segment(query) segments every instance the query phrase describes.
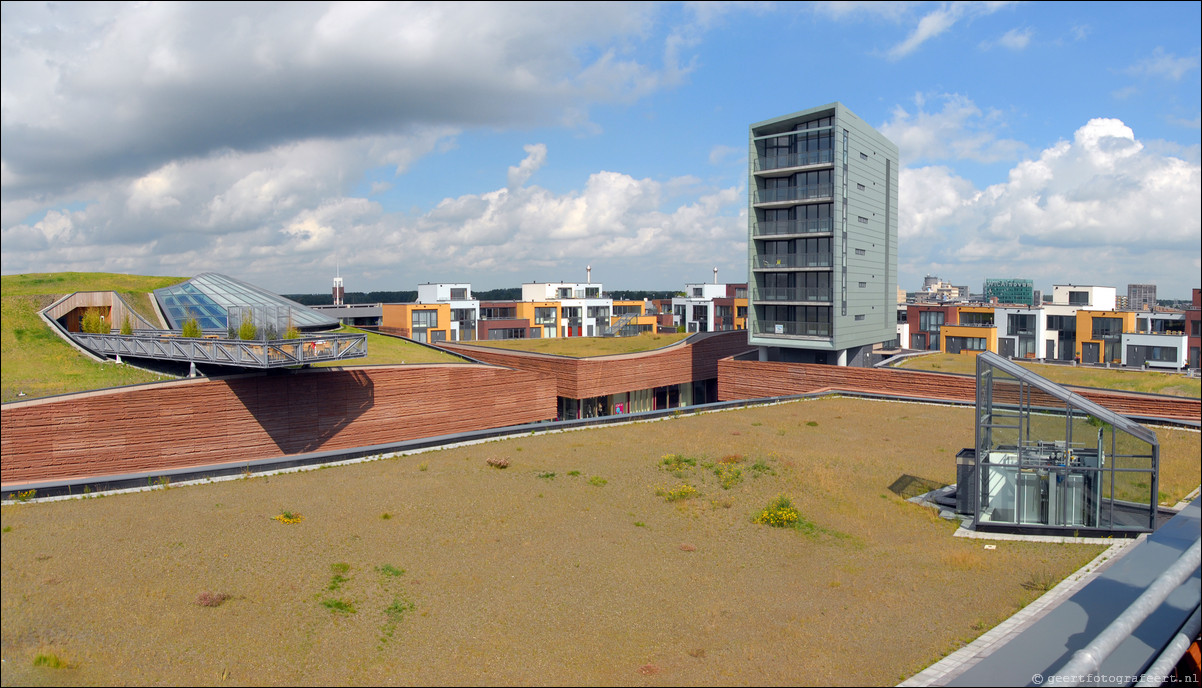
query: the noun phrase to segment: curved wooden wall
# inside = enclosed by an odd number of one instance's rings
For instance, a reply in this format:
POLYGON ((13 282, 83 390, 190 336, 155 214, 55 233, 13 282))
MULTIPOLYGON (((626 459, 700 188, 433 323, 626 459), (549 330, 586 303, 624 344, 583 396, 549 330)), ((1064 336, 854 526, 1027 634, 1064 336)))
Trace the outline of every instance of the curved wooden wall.
MULTIPOLYGON (((974 377, 915 371, 842 367, 827 365, 727 360, 719 361, 718 396, 721 401, 795 395, 831 390, 853 391, 901 397, 940 399, 956 401, 975 402, 976 382, 974 377)), ((1202 416, 1202 400, 1185 398, 1165 397, 1075 388, 1071 390, 1119 414, 1142 417, 1158 417, 1198 421, 1202 416)), ((1047 403, 1054 406, 1063 404, 1048 397, 1047 403)))
POLYGON ((697 335, 680 343, 648 352, 586 358, 577 358, 531 353, 463 343, 441 342, 437 346, 484 362, 538 373, 554 378, 557 396, 581 399, 716 378, 720 359, 749 350, 746 331, 730 331, 697 335))
POLYGON ((556 413, 555 390, 548 380, 535 373, 471 364, 452 364, 310 370, 286 374, 264 374, 155 384, 5 404, 0 411, 0 479, 3 485, 247 461, 315 451, 349 448, 553 419, 556 413))

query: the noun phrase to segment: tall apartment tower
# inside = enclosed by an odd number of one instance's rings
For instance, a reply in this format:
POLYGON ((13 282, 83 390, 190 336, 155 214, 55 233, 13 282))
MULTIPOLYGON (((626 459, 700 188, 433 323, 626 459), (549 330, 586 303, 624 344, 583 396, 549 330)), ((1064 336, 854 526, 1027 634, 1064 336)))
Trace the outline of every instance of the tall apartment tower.
POLYGON ((1157 304, 1157 289, 1155 284, 1129 284, 1127 290, 1127 308, 1134 310, 1149 310, 1154 309, 1157 304))
POLYGON ((760 359, 858 366, 867 364, 873 344, 896 340, 898 227, 898 147, 838 102, 752 124, 749 136, 749 344, 759 347, 760 359))

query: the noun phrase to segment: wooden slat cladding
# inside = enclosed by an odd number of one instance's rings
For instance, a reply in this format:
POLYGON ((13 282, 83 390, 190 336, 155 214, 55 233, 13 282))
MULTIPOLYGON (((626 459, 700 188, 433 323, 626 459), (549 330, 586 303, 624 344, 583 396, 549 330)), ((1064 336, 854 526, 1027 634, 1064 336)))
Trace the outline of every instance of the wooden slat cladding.
POLYGON ((718 360, 749 350, 746 331, 729 331, 695 336, 683 342, 653 351, 588 358, 575 358, 515 351, 491 347, 441 341, 437 346, 484 362, 539 373, 555 379, 556 395, 574 399, 581 399, 717 378, 718 360))
POLYGON ((131 327, 138 329, 158 329, 158 325, 152 324, 125 302, 122 296, 113 292, 92 291, 94 292, 76 292, 56 302, 46 309, 45 314, 52 319, 59 319, 76 309, 98 308, 107 310, 106 314, 109 318, 109 327, 115 330, 121 327, 126 317, 130 317, 131 327))
POLYGON ((0 411, 0 473, 5 484, 116 474, 245 461, 323 450, 343 449, 553 419, 556 413, 555 391, 549 381, 536 373, 468 364, 313 370, 284 375, 251 375, 223 379, 182 381, 7 404, 0 411))
MULTIPOLYGON (((720 401, 724 401, 804 394, 828 390, 839 390, 872 393, 899 397, 940 399, 975 402, 976 384, 974 377, 901 370, 856 368, 808 364, 727 360, 719 362, 718 395, 720 401)), ((1198 421, 1202 415, 1202 400, 1155 396, 1073 388, 1074 392, 1119 414, 1143 417, 1157 417, 1198 421)), ((1034 397, 1032 403, 1062 406, 1062 402, 1053 399, 1034 397)))

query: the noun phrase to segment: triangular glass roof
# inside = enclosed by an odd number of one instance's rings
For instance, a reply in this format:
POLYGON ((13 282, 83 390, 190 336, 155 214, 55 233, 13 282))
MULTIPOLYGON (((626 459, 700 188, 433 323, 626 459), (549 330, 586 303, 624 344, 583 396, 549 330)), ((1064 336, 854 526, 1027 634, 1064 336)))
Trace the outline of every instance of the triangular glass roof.
POLYGON ((1095 417, 1147 442, 1156 442, 1156 434, 1144 426, 1108 409, 997 354, 986 351, 978 355, 978 365, 984 364, 999 369, 1019 381, 1027 383, 1039 390, 1062 401, 1067 405, 1085 412, 1095 417))
POLYGON ((267 323, 282 329, 290 325, 300 330, 319 330, 336 328, 339 324, 338 320, 254 285, 224 275, 209 272, 201 274, 183 283, 155 290, 153 294, 167 316, 171 329, 180 329, 188 319, 195 318, 203 330, 227 330, 232 309, 236 320, 244 317, 245 312, 253 313, 254 320, 260 324, 267 323))

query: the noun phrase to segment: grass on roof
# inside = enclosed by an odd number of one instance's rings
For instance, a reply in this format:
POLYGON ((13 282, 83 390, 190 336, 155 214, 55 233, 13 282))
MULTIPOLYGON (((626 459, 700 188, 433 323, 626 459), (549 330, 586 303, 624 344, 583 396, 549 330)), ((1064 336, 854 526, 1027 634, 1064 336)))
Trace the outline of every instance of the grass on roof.
MULTIPOLYGON (((0 402, 95 390, 172 379, 166 376, 113 362, 97 362, 80 353, 61 339, 38 317, 38 312, 63 295, 79 291, 116 291, 139 313, 153 323, 159 322, 151 304, 152 290, 182 282, 188 278, 99 273, 45 273, 3 276, 0 285, 0 307, 3 319, 0 335, 2 354, 0 373, 0 402)), ((400 339, 368 332, 368 356, 362 359, 316 364, 315 367, 358 365, 436 363, 462 363, 462 358, 400 339)), ((344 328, 344 332, 365 332, 354 328, 344 328)))
POLYGON ((644 333, 636 336, 626 337, 592 337, 546 338, 503 340, 487 340, 463 342, 469 344, 524 351, 573 357, 587 357, 633 353, 648 351, 664 347, 687 338, 688 334, 679 333, 663 334, 644 333))
MULTIPOLYGON (((1014 361, 1020 365, 1058 384, 1197 398, 1202 397, 1202 380, 1187 377, 1181 374, 1164 372, 1099 368, 1090 366, 1078 366, 1014 361)), ((940 353, 911 357, 904 360, 895 367, 914 370, 975 375, 975 356, 940 353)))
POLYGON ((337 332, 346 333, 366 334, 368 355, 363 358, 352 359, 314 364, 313 367, 338 367, 368 365, 440 363, 466 363, 464 359, 444 351, 429 347, 404 339, 381 334, 343 325, 337 332))
MULTIPOLYGON (((973 443, 972 408, 830 398, 604 428, 515 438, 348 466, 100 498, 4 506, 0 568, 5 684, 182 684, 639 685, 894 685, 998 624, 1103 550, 1095 545, 976 540, 952 537, 955 525, 889 491, 900 475, 953 483, 956 451, 973 443), (797 510, 797 528, 775 528, 752 521, 783 494, 797 510), (53 668, 36 658, 52 655, 61 661, 53 668)), ((1165 467, 1181 463, 1197 484, 1198 434, 1160 430, 1186 439, 1162 445, 1165 467)))
POLYGON ((143 309, 149 310, 148 291, 182 282, 186 278, 99 273, 7 274, 0 279, 0 309, 2 316, 0 327, 0 401, 15 401, 22 392, 29 398, 99 389, 169 379, 164 376, 123 365, 97 362, 81 354, 56 335, 37 313, 61 296, 78 291, 117 291, 139 312, 149 316, 143 309))

